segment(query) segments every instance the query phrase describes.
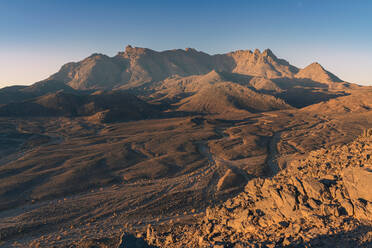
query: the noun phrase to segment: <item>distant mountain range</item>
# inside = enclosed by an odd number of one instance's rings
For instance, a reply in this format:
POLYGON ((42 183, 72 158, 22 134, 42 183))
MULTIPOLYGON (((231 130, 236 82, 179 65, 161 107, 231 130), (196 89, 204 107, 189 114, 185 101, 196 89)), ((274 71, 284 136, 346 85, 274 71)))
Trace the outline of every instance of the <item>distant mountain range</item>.
POLYGON ((261 53, 257 48, 254 52, 247 50, 241 50, 224 54, 210 55, 191 48, 184 50, 178 49, 159 52, 150 49, 127 46, 124 52, 119 52, 115 57, 110 57, 100 54, 94 54, 87 58, 79 62, 66 64, 56 73, 45 81, 54 80, 62 82, 70 86, 75 89, 83 90, 90 89, 109 89, 135 86, 150 82, 159 81, 175 75, 182 76, 198 75, 205 74, 213 70, 236 73, 244 75, 257 76, 268 78, 304 78, 327 84, 342 81, 319 65, 315 63, 301 70, 282 59, 277 58, 271 50, 267 49, 261 53))
POLYGON ((301 70, 283 59, 277 58, 271 50, 259 51, 241 50, 223 54, 212 55, 190 48, 184 50, 180 49, 158 52, 150 49, 127 46, 125 50, 112 57, 100 54, 94 54, 78 62, 67 63, 56 73, 44 80, 29 86, 13 86, 0 89, 0 116, 66 115, 71 116, 90 116, 98 113, 115 112, 114 116, 127 115, 116 119, 121 120, 144 118, 152 113, 164 111, 205 114, 248 113, 307 106, 332 98, 347 94, 347 89, 360 87, 343 81, 317 63, 312 64, 301 70))

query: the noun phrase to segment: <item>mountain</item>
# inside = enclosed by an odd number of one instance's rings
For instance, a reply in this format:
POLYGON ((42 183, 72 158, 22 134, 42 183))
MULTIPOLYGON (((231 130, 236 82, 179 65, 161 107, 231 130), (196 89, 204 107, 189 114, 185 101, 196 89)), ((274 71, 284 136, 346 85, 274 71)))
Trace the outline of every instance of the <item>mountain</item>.
POLYGON ((100 88, 109 89, 124 86, 127 84, 136 85, 152 81, 156 81, 164 79, 172 75, 180 75, 184 76, 188 75, 203 74, 208 72, 213 68, 211 56, 206 54, 192 49, 184 50, 173 50, 161 52, 157 52, 150 49, 127 46, 124 52, 120 52, 115 56, 110 58, 104 55, 95 54, 77 63, 70 63, 63 66, 60 71, 53 75, 48 80, 52 79, 62 81, 76 89, 95 89, 100 88))
MULTIPOLYGON (((127 90, 146 101, 155 102, 164 106, 171 104, 170 109, 184 111, 208 113, 221 113, 233 110, 242 110, 250 112, 265 111, 286 108, 290 105, 296 107, 303 107, 345 94, 341 92, 330 92, 327 88, 341 90, 352 87, 324 69, 321 65, 314 63, 307 67, 300 70, 286 61, 275 56, 271 50, 267 49, 261 52, 257 49, 253 51, 247 50, 240 50, 223 54, 211 55, 191 48, 168 50, 159 52, 146 48, 127 46, 125 50, 112 57, 101 54, 94 54, 78 62, 73 62, 63 65, 61 69, 47 79, 36 83, 30 86, 19 86, 0 89, 0 104, 19 103, 3 107, 3 114, 11 108, 15 110, 21 102, 35 103, 34 99, 49 94, 53 94, 61 91, 77 95, 88 95, 97 90, 127 90)), ((45 114, 50 110, 38 109, 45 114)))
POLYGON ((340 79, 336 76, 323 68, 319 63, 315 62, 300 70, 295 76, 296 78, 305 79, 309 79, 315 82, 323 83, 328 85, 331 84, 339 82, 339 83, 344 81, 340 79))
POLYGON ((88 89, 110 89, 115 88, 141 85, 145 83, 163 80, 166 78, 177 75, 182 76, 198 75, 205 74, 212 70, 231 72, 247 75, 260 76, 269 78, 286 77, 292 77, 298 72, 297 68, 291 65, 286 61, 278 58, 268 49, 261 53, 257 48, 254 52, 247 50, 241 50, 224 54, 211 55, 189 48, 184 50, 180 49, 170 50, 159 52, 150 49, 127 46, 124 52, 119 52, 115 57, 110 57, 100 54, 94 54, 87 58, 79 62, 66 64, 55 74, 45 81, 54 80, 61 81, 75 89, 85 90, 88 89))

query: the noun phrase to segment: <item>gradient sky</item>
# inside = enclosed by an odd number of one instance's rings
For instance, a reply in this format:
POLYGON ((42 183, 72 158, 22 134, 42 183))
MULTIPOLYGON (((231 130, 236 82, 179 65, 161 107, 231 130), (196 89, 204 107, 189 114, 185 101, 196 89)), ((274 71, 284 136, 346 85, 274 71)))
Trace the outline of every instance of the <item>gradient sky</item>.
POLYGON ((16 84, 29 84, 44 79, 56 71, 66 62, 78 61, 95 52, 103 53, 112 56, 123 50, 127 44, 159 50, 192 47, 211 54, 222 53, 239 49, 270 48, 279 57, 287 59, 293 66, 304 67, 315 60, 346 81, 362 84, 372 84, 372 1, 366 0, 271 0, 231 0, 227 1, 209 0, 147 0, 119 1, 107 0, 0 0, 0 87, 16 84))

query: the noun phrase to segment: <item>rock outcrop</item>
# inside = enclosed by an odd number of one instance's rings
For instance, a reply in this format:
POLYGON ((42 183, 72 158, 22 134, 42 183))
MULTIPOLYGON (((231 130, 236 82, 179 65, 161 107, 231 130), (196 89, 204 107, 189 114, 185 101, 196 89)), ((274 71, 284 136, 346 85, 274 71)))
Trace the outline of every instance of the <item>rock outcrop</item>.
POLYGON ((173 232, 161 235, 151 242, 161 246, 169 234, 176 242, 166 247, 333 247, 370 247, 372 243, 371 233, 372 227, 372 136, 368 130, 364 135, 348 145, 335 146, 328 150, 322 149, 311 152, 306 159, 294 162, 285 169, 272 178, 259 178, 249 181, 242 193, 217 207, 207 209, 204 217, 199 224, 193 226, 177 227, 173 232))

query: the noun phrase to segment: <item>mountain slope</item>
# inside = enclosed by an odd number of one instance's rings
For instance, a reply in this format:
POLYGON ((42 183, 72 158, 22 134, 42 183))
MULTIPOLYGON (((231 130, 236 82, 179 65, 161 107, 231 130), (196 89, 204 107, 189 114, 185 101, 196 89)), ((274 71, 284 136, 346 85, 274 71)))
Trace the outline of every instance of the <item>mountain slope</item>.
POLYGON ((261 94, 243 86, 229 82, 219 82, 205 86, 195 94, 189 97, 185 98, 179 103, 180 107, 178 109, 182 111, 213 114, 227 114, 233 112, 242 112, 246 111, 251 112, 258 112, 282 109, 291 108, 284 101, 269 95, 261 94))
POLYGON ((42 81, 33 84, 30 86, 16 86, 6 87, 0 90, 0 104, 6 104, 14 102, 20 102, 47 94, 54 93, 59 91, 63 91, 67 93, 76 93, 77 91, 72 88, 64 83, 60 81, 52 80, 42 81))
POLYGON ((257 76, 262 76, 268 78, 289 77, 293 77, 294 74, 298 72, 297 68, 291 65, 286 61, 282 59, 278 59, 272 52, 271 50, 267 49, 261 53, 257 48, 253 53, 249 50, 242 50, 234 52, 229 53, 226 55, 231 57, 236 65, 233 67, 232 72, 248 75, 257 76))
POLYGON ((0 106, 0 116, 21 117, 38 117, 65 116, 69 117, 86 116, 91 116, 94 120, 107 121, 105 122, 118 121, 144 119, 158 115, 158 110, 153 106, 145 102, 130 94, 122 92, 112 92, 87 95, 85 94, 81 95, 61 92, 47 94, 37 98, 28 101, 11 103, 0 106))
POLYGON ((330 84, 339 82, 343 82, 343 81, 333 74, 323 68, 320 64, 315 62, 311 64, 303 69, 302 69, 294 76, 297 78, 305 79, 309 79, 315 82, 318 82, 326 84, 330 84))
POLYGON ((250 81, 250 85, 254 88, 259 91, 280 92, 282 92, 282 90, 276 83, 269 79, 264 77, 260 77, 256 76, 257 77, 253 77, 250 81))
POLYGON ((364 91, 356 92, 350 95, 346 96, 340 97, 312 105, 305 107, 299 111, 331 115, 340 114, 346 114, 352 112, 356 112, 360 113, 367 112, 372 110, 372 90, 365 89, 364 91))
POLYGON ((1 89, 0 90, 0 105, 3 104, 9 103, 13 101, 21 101, 27 98, 32 97, 33 97, 33 95, 29 93, 22 92, 22 88, 23 89, 27 88, 27 86, 8 86, 10 87, 5 87, 1 89))
POLYGON ((153 92, 150 96, 158 101, 165 100, 172 102, 175 102, 187 96, 191 95, 195 93, 205 86, 219 82, 226 81, 224 76, 219 72, 213 70, 206 74, 202 75, 196 75, 185 77, 181 77, 177 76, 168 78, 162 81, 156 83, 150 86, 150 91, 153 92))
POLYGON ((47 81, 54 80, 63 82, 76 89, 93 89, 102 88, 109 89, 116 85, 117 83, 121 81, 121 70, 118 63, 117 63, 111 58, 105 55, 99 54, 94 54, 80 62, 76 63, 69 63, 63 66, 60 71, 50 77, 47 81))
MULTIPOLYGON (((150 90, 154 92, 149 96, 156 102, 169 102, 179 111, 196 113, 213 114, 232 114, 267 111, 271 110, 292 108, 282 100, 278 99, 273 96, 256 92, 251 84, 252 77, 244 77, 237 73, 219 72, 214 70, 206 74, 184 77, 177 77, 169 78, 154 85, 150 90)), ((275 89, 273 81, 271 86, 275 89)))

